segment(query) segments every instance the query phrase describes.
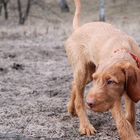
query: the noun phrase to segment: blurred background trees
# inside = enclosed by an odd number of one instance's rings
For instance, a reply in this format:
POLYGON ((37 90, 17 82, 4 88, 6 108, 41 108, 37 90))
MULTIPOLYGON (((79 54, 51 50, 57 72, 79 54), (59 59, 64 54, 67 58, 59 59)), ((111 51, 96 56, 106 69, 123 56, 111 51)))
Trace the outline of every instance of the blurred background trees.
MULTIPOLYGON (((31 19, 36 18, 40 19, 45 17, 46 21, 53 15, 55 19, 53 20, 57 19, 60 21, 62 21, 66 15, 68 17, 66 18, 71 18, 73 15, 75 8, 73 0, 0 0, 0 20, 3 22, 8 19, 9 23, 11 21, 15 23, 23 24, 27 21, 28 17, 33 18, 31 19), (64 14, 61 12, 66 12, 70 14, 64 14)), ((95 21, 96 20, 105 21, 107 15, 107 19, 111 20, 115 18, 119 18, 122 17, 126 19, 131 14, 133 17, 134 10, 138 13, 139 6, 140 4, 139 0, 132 0, 134 1, 128 0, 81 0, 83 9, 82 12, 82 16, 84 16, 85 17, 80 19, 85 19, 89 17, 92 13, 93 18, 91 18, 95 21), (87 11, 88 15, 84 14, 85 11, 87 11), (132 12, 129 11, 132 10, 132 12), (119 16, 119 17, 116 16, 120 15, 119 16)))
POLYGON ((6 21, 8 18, 8 12, 7 5, 9 1, 10 0, 0 0, 0 16, 2 14, 2 10, 4 10, 4 14, 6 21))
MULTIPOLYGON (((37 5, 41 7, 43 7, 43 0, 25 0, 24 1, 23 3, 23 0, 18 0, 13 3, 18 6, 15 6, 15 8, 17 7, 19 18, 19 24, 24 24, 28 17, 30 12, 30 10, 33 5, 37 5), (26 4, 25 2, 26 1, 26 4)), ((4 14, 5 20, 9 19, 8 18, 8 13, 9 15, 8 8, 8 4, 13 0, 0 0, 0 13, 1 17, 3 12, 4 14)), ((67 12, 71 11, 69 9, 69 7, 66 0, 59 0, 58 3, 60 7, 62 12, 67 12)))
POLYGON ((26 17, 28 17, 31 5, 31 0, 29 0, 27 1, 27 5, 25 11, 26 12, 23 12, 22 7, 21 0, 17 0, 18 9, 19 17, 19 24, 24 24, 26 19, 28 18, 26 17))

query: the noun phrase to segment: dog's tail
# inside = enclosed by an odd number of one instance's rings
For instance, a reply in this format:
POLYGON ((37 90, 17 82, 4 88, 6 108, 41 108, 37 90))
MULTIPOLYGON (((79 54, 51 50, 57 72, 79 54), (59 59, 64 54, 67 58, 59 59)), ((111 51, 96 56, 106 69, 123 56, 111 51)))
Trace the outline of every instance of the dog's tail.
POLYGON ((81 0, 74 0, 76 9, 75 10, 75 14, 73 20, 73 29, 76 30, 80 25, 80 20, 81 6, 81 0))

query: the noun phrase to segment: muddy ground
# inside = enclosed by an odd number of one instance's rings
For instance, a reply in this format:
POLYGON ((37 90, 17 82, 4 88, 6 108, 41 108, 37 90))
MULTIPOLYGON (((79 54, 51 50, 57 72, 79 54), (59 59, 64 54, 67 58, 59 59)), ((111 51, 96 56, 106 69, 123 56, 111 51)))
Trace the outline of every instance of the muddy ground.
MULTIPOLYGON (((74 7, 72 1, 68 1, 71 9, 71 13, 61 13, 57 3, 55 0, 43 1, 41 7, 36 5, 33 6, 28 20, 24 26, 18 26, 18 15, 15 9, 14 4, 10 3, 10 13, 8 21, 6 21, 0 16, 0 140, 46 140, 54 138, 54 139, 77 140, 81 139, 86 140, 90 139, 99 140, 119 140, 119 139, 115 124, 110 113, 109 112, 103 113, 97 113, 89 112, 89 117, 91 122, 97 130, 97 134, 89 138, 85 136, 80 136, 78 132, 79 124, 79 120, 76 118, 71 118, 67 112, 67 105, 70 95, 72 76, 71 68, 68 64, 64 48, 64 43, 72 31, 72 20, 74 7)), ((106 3, 106 9, 107 21, 114 24, 131 35, 140 43, 140 4, 139 0, 134 0, 132 1, 128 0, 120 1, 122 0, 114 1, 108 0, 106 3)), ((83 1, 83 5, 82 22, 94 21, 98 21, 98 4, 97 0, 91 1, 83 1)), ((137 105, 137 125, 138 131, 140 134, 140 102, 137 105)))

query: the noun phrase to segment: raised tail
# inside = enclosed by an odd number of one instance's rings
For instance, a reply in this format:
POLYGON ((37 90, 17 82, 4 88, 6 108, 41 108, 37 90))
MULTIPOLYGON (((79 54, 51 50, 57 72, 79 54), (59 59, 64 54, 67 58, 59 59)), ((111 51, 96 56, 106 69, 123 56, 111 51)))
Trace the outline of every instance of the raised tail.
POLYGON ((80 25, 80 20, 81 6, 81 0, 74 0, 76 9, 75 10, 75 14, 73 20, 73 29, 76 30, 80 25))

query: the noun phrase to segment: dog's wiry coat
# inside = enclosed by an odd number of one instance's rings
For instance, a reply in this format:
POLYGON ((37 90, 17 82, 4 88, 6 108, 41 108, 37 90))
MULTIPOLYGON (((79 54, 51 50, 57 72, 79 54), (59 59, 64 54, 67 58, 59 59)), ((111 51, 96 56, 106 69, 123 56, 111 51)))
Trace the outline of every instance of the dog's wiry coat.
POLYGON ((73 69, 73 75, 74 77, 72 85, 72 89, 71 98, 68 105, 68 110, 73 116, 78 115, 80 122, 80 133, 88 135, 94 134, 96 131, 94 127, 90 123, 87 116, 86 110, 86 106, 83 99, 84 95, 83 96, 85 85, 93 80, 94 85, 89 92, 86 98, 87 103, 90 103, 90 109, 94 111, 101 112, 111 110, 113 116, 115 120, 119 134, 122 140, 138 140, 135 127, 135 106, 134 102, 140 101, 140 71, 137 67, 137 63, 129 53, 130 52, 140 57, 140 50, 137 44, 132 37, 117 29, 113 26, 107 23, 100 22, 96 22, 88 23, 84 25, 79 27, 79 20, 81 4, 80 6, 80 0, 75 0, 76 7, 76 11, 73 22, 74 29, 75 29, 71 36, 68 39, 65 44, 66 53, 67 53, 69 61, 73 69), (125 95, 126 109, 126 114, 122 110, 121 103, 121 99, 122 95, 125 95))

